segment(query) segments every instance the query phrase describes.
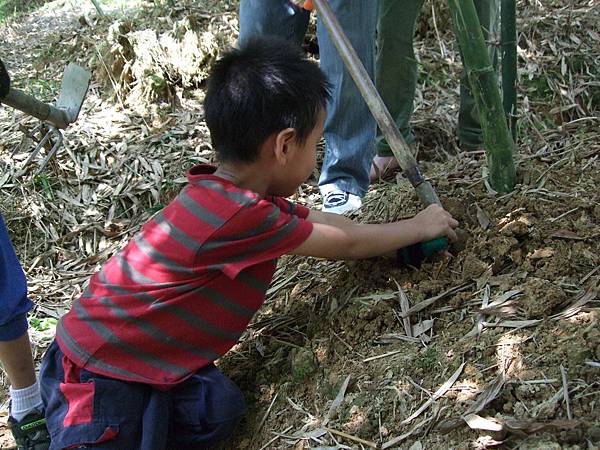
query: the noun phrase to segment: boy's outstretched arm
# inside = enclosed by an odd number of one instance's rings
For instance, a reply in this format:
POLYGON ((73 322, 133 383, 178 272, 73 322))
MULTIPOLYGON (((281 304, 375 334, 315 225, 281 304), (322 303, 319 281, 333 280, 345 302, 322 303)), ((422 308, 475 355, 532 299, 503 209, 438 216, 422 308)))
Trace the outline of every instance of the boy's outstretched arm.
POLYGON ((412 218, 387 224, 360 224, 342 216, 315 211, 311 211, 307 219, 313 223, 313 230, 309 238, 292 252, 294 254, 332 259, 360 259, 383 255, 402 247, 429 240, 442 236, 446 236, 452 241, 456 240, 454 229, 458 226, 458 222, 446 211, 438 205, 431 205, 412 218))

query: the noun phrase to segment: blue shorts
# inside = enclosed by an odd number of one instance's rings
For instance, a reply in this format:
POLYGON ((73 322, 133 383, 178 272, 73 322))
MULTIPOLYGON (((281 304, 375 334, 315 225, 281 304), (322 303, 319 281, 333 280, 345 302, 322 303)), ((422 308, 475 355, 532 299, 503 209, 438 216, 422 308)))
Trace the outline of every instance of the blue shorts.
POLYGON ((33 304, 27 297, 27 286, 25 276, 12 246, 9 235, 0 213, 0 341, 10 341, 18 338, 27 332, 27 312, 32 308, 33 304))
POLYGON ((55 341, 45 354, 40 373, 40 384, 46 411, 47 424, 52 440, 50 450, 77 448, 88 448, 112 450, 158 450, 165 449, 186 450, 210 448, 229 437, 245 413, 245 405, 242 394, 238 387, 212 364, 201 369, 190 378, 168 391, 162 391, 145 384, 126 382, 102 376, 74 366, 63 354, 55 341))

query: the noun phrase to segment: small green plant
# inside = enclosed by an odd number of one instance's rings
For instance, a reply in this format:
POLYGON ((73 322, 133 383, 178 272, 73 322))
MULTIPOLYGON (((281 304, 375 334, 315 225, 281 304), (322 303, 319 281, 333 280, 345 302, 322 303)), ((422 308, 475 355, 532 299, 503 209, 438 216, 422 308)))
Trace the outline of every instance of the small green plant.
POLYGON ((35 318, 31 318, 29 322, 30 323, 30 327, 40 332, 46 331, 55 328, 58 322, 55 318, 46 317, 42 319, 35 318))
POLYGON ((54 200, 53 189, 50 182, 50 178, 45 174, 42 173, 35 176, 34 181, 35 185, 41 188, 45 195, 48 200, 54 200))
POLYGON ((145 209, 145 210, 147 213, 152 215, 161 210, 165 207, 165 205, 161 203, 156 204, 145 209))
POLYGON ((429 346, 422 355, 417 361, 417 366, 423 370, 427 370, 432 369, 435 365, 438 359, 438 355, 437 351, 433 348, 429 346))
POLYGON ((11 4, 11 2, 6 0, 0 0, 0 23, 4 22, 7 18, 16 13, 16 4, 12 5, 11 4))
POLYGON ((166 5, 172 7, 176 6, 174 0, 154 0, 154 6, 157 7, 161 7, 164 5, 166 5))
POLYGON ((301 384, 312 374, 318 369, 318 363, 312 350, 305 348, 299 348, 292 350, 290 357, 291 361, 291 381, 295 384, 301 384))
POLYGON ((46 2, 46 0, 0 0, 0 23, 2 23, 8 18, 16 16, 20 13, 26 12, 32 10, 46 2))
POLYGON ((51 101, 58 95, 60 87, 59 81, 55 80, 34 79, 29 82, 25 87, 24 85, 24 91, 37 99, 41 101, 47 102, 51 101))
POLYGON ((536 96, 542 99, 546 100, 552 98, 553 92, 549 85, 548 78, 546 74, 541 74, 538 76, 536 76, 530 80, 526 78, 523 82, 524 87, 528 91, 533 90, 536 96))
POLYGON ((172 179, 168 178, 163 180, 161 188, 163 190, 169 190, 174 189, 177 187, 175 181, 172 179))
POLYGON ((163 203, 168 203, 176 197, 180 190, 180 186, 172 179, 165 179, 161 185, 160 194, 160 198, 163 203))

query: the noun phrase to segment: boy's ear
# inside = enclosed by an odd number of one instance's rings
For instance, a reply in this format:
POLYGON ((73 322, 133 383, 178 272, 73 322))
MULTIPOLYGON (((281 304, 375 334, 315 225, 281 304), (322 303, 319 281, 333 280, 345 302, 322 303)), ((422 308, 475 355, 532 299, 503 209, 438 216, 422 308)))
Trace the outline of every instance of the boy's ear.
POLYGON ((278 161, 283 164, 286 163, 289 158, 289 154, 291 147, 295 142, 296 134, 296 130, 293 128, 286 128, 277 133, 275 137, 274 144, 274 150, 273 148, 274 155, 278 161))

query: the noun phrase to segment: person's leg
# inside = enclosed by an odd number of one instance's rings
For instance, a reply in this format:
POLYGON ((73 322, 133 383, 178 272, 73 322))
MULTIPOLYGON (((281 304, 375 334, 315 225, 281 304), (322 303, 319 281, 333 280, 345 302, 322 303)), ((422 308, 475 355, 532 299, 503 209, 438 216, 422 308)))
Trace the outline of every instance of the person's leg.
MULTIPOLYGON (((424 0, 408 0, 401 2, 393 0, 379 0, 378 22, 377 29, 377 50, 375 70, 375 76, 377 89, 404 139, 409 145, 415 143, 415 135, 410 125, 418 76, 418 67, 414 51, 413 40, 417 18, 424 0)), ((373 161, 370 176, 371 182, 397 169, 399 165, 381 131, 378 128, 376 143, 376 156, 373 161)))
POLYGON ((19 422, 23 420, 28 414, 34 411, 41 412, 43 407, 35 372, 28 333, 26 332, 18 338, 8 341, 0 341, 0 359, 3 368, 11 384, 9 391, 11 399, 10 413, 12 418, 19 422))
POLYGON ((0 362, 10 382, 9 394, 11 398, 9 424, 19 448, 36 448, 36 450, 48 449, 49 441, 42 413, 43 406, 35 373, 28 332, 27 313, 34 305, 27 296, 27 286, 25 276, 13 248, 3 219, 0 214, 0 362))
MULTIPOLYGON (((458 135, 461 148, 466 151, 480 150, 483 144, 483 139, 480 121, 478 111, 474 100, 466 71, 464 68, 461 76, 460 93, 460 106, 458 124, 458 135)), ((497 9, 496 0, 475 0, 475 5, 486 43, 495 36, 497 24, 497 9)), ((497 53, 495 45, 489 45, 488 47, 491 59, 495 69, 497 68, 497 53)))
MULTIPOLYGON (((375 76, 377 89, 403 137, 408 144, 415 142, 415 136, 410 124, 418 76, 418 69, 414 51, 413 43, 416 21, 424 0, 407 0, 400 2, 393 0, 379 0, 379 9, 377 35, 377 51, 375 76)), ((377 140, 377 155, 382 156, 392 156, 391 149, 378 129, 377 140)))
POLYGON ((0 342, 0 360, 13 389, 22 389, 30 386, 36 383, 36 378, 33 360, 28 333, 26 331, 23 335, 13 340, 0 342))
POLYGON ((66 358, 54 341, 48 349, 43 359, 39 378, 42 395, 46 409, 47 426, 52 438, 50 450, 60 450, 68 448, 93 448, 99 450, 144 450, 165 449, 167 441, 170 409, 168 392, 159 391, 147 385, 122 381, 101 376, 79 368, 66 358))
POLYGON ((299 45, 302 43, 307 28, 309 17, 309 12, 293 4, 287 0, 241 0, 239 8, 239 30, 238 44, 242 44, 251 37, 268 35, 279 36, 299 45))
POLYGON ((0 214, 0 361, 13 388, 20 389, 28 387, 34 384, 36 380, 28 333, 27 313, 34 306, 27 296, 27 285, 25 276, 14 250, 3 219, 0 214))
MULTIPOLYGON (((328 108, 324 135, 326 143, 325 157, 319 182, 320 189, 323 195, 335 189, 361 197, 365 194, 369 184, 369 170, 374 153, 374 144, 376 128, 375 121, 330 38, 323 24, 317 21, 317 34, 319 43, 321 67, 332 85, 332 101, 328 108)), ((377 0, 331 0, 330 4, 344 31, 370 76, 373 78, 375 35, 377 16, 377 0)))
POLYGON ((169 448, 201 449, 212 448, 230 437, 241 419, 245 414, 245 402, 242 394, 238 387, 212 364, 201 369, 192 377, 172 390, 173 413, 169 437, 169 448))
POLYGON ((28 333, 24 332, 19 338, 0 342, 0 360, 11 384, 9 389, 10 399, 10 415, 8 422, 15 440, 19 449, 36 450, 47 450, 50 444, 50 440, 43 414, 43 405, 39 385, 36 378, 28 333))

